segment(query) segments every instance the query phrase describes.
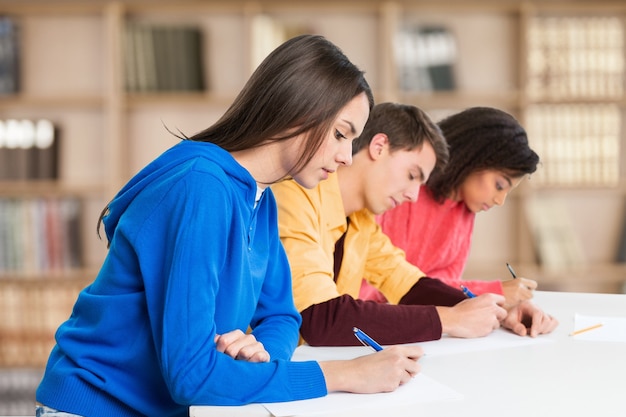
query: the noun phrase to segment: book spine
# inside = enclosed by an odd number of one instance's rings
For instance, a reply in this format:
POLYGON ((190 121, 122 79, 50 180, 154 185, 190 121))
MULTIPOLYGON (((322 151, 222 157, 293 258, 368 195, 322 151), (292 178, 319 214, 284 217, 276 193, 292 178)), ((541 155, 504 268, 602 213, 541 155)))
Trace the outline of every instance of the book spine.
POLYGON ((12 18, 5 16, 0 16, 0 95, 13 94, 19 91, 19 73, 18 28, 16 23, 12 18))
POLYGON ((0 199, 0 273, 23 273, 27 274, 63 271, 80 267, 82 262, 80 223, 81 207, 81 201, 74 197, 66 197, 60 198, 54 197, 42 198, 16 199, 4 198, 0 199))
POLYGON ((136 92, 140 90, 138 75, 138 51, 136 39, 137 39, 137 29, 135 24, 128 23, 125 28, 123 37, 123 41, 125 86, 127 92, 136 92))
POLYGON ((601 186, 616 186, 619 182, 621 126, 619 105, 613 104, 592 103, 594 104, 538 104, 529 106, 526 113, 526 127, 531 145, 539 155, 542 161, 541 168, 533 176, 540 184, 561 186, 578 185, 601 186))
POLYGON ((0 120, 0 180, 53 180, 58 178, 58 160, 59 156, 58 137, 58 129, 48 120, 43 119, 35 121, 26 119, 22 120, 10 119, 4 121, 0 120))
MULTIPOLYGON (((624 211, 625 215, 623 217, 623 221, 620 239, 617 252, 616 261, 620 263, 626 263, 626 200, 624 206, 624 211)), ((626 280, 624 284, 626 286, 626 280)))
POLYGON ((453 35, 447 28, 440 26, 409 26, 400 30, 396 35, 396 58, 398 62, 400 87, 407 91, 416 91, 423 92, 452 90, 456 89, 455 68, 457 52, 456 41, 453 35))

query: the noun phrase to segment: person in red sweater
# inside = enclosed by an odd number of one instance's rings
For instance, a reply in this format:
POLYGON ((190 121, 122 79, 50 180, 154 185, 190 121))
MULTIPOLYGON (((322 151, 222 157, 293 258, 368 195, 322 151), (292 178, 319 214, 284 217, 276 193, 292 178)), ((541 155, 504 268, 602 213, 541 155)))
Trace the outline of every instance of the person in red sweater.
MULTIPOLYGON (((504 204, 507 196, 525 178, 535 171, 540 158, 529 146, 526 132, 514 117, 501 110, 485 107, 474 107, 448 117, 438 123, 449 145, 449 162, 445 170, 432 176, 426 184, 421 187, 418 200, 404 204, 383 213, 376 218, 378 222, 394 244, 405 251, 407 260, 418 267, 430 277, 436 277, 457 289, 462 283, 476 294, 493 293, 505 295, 507 305, 513 305, 531 298, 533 290, 537 287, 536 281, 520 277, 516 279, 487 281, 465 281, 461 278, 468 258, 476 213, 504 204)), ((383 301, 381 294, 364 284, 360 294, 362 298, 383 301)))

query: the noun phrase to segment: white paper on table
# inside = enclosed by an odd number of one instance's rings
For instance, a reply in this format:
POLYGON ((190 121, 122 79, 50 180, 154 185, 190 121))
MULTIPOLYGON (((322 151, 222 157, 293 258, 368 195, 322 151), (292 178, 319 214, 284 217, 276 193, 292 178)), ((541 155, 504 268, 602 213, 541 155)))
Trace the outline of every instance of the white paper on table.
POLYGON ((573 339, 591 341, 618 342, 626 342, 626 317, 602 316, 589 316, 576 313, 574 319, 574 327, 573 331, 589 327, 601 323, 601 327, 572 336, 573 339))
POLYGON ((274 416, 279 417, 301 415, 313 415, 362 408, 381 408, 381 414, 391 404, 398 406, 437 401, 455 400, 462 399, 462 395, 448 387, 420 373, 404 385, 392 392, 371 394, 358 394, 339 392, 329 393, 327 396, 313 399, 278 403, 266 403, 262 405, 274 416))
POLYGON ((423 349, 425 354, 430 357, 489 350, 493 350, 555 342, 546 335, 540 335, 533 338, 529 336, 520 336, 506 329, 499 328, 495 330, 490 334, 484 337, 474 338, 461 338, 446 336, 439 340, 418 343, 423 349))
POLYGON ((316 361, 339 360, 348 360, 365 355, 375 353, 371 348, 363 346, 337 347, 312 347, 308 345, 302 345, 297 347, 292 358, 293 361, 316 361))
MULTIPOLYGON (((430 357, 479 351, 500 349, 554 342, 546 335, 540 335, 534 338, 528 336, 522 337, 504 329, 497 329, 486 337, 474 338, 458 338, 445 335, 439 340, 427 342, 415 343, 423 348, 425 354, 430 357)), ((328 360, 345 360, 372 353, 372 349, 364 346, 344 347, 311 347, 307 345, 302 345, 297 348, 292 359, 296 361, 315 360, 319 361, 328 360)))

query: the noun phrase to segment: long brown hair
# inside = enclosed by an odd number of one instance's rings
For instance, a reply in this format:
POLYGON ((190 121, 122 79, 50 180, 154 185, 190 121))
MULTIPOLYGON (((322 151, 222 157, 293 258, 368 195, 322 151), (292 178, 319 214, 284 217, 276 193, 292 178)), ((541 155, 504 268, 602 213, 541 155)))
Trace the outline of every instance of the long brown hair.
MULTIPOLYGON (((305 133, 307 142, 302 155, 289 172, 290 176, 303 169, 320 147, 338 114, 352 99, 364 92, 368 98, 370 111, 374 104, 372 91, 364 76, 364 72, 355 66, 336 45, 319 35, 301 35, 286 41, 267 56, 254 72, 223 116, 213 125, 191 137, 175 135, 184 140, 211 142, 230 152, 254 148, 269 142, 286 140, 305 133)), ((108 203, 99 216, 97 227, 98 236, 103 219, 109 208, 108 203)))
POLYGON ((367 95, 371 109, 374 101, 372 93, 363 73, 349 60, 337 46, 319 35, 301 35, 287 41, 275 49, 258 67, 228 110, 215 124, 190 138, 190 140, 211 142, 230 152, 257 147, 269 142, 286 140, 306 132, 307 143, 303 154, 289 173, 294 175, 305 166, 320 147, 340 110, 356 96, 362 93, 367 95))

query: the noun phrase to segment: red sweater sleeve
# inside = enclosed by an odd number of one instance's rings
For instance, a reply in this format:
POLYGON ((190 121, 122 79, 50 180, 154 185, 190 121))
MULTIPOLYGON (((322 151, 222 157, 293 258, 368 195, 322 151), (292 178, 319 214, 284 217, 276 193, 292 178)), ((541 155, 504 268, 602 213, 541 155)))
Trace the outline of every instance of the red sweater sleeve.
POLYGON ((356 300, 348 295, 343 295, 319 304, 315 304, 302 311, 301 335, 310 346, 346 346, 359 345, 358 340, 354 337, 352 327, 359 327, 383 345, 420 342, 441 339, 442 327, 435 305, 452 306, 466 298, 462 291, 452 288, 436 279, 421 278, 401 300, 399 305, 385 304, 372 301, 356 300))
POLYGON ((498 280, 489 281, 485 280, 475 280, 453 279, 440 279, 444 283, 455 288, 460 288, 460 285, 463 285, 470 289, 474 294, 479 295, 487 293, 493 293, 502 295, 503 293, 502 281, 498 280))

